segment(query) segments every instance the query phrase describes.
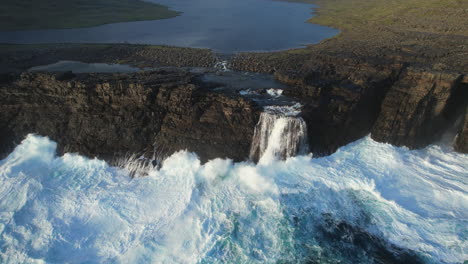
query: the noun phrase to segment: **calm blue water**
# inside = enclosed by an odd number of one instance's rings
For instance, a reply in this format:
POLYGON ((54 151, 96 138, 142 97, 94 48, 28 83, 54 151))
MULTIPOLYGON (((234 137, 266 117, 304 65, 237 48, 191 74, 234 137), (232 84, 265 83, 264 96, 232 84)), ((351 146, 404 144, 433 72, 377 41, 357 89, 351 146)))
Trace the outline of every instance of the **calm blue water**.
POLYGON ((307 44, 313 44, 337 34, 338 30, 305 22, 312 16, 313 5, 309 4, 267 0, 156 0, 156 2, 166 5, 175 10, 184 12, 181 16, 163 20, 111 24, 88 28, 61 30, 40 30, 28 31, 0 32, 0 43, 65 43, 69 42, 78 43, 116 43, 157 44, 187 47, 210 48, 222 53, 231 53, 243 51, 270 51, 301 47, 307 44))

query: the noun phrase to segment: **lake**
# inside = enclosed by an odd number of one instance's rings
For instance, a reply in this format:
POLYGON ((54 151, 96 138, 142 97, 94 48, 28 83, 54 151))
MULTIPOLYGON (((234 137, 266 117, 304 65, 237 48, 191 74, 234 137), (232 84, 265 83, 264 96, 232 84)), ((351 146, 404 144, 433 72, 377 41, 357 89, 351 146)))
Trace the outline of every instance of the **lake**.
POLYGON ((123 43, 165 45, 186 47, 209 48, 217 52, 227 54, 245 51, 274 51, 302 47, 308 44, 317 43, 322 40, 337 35, 339 30, 306 22, 312 15, 314 6, 310 4, 284 1, 262 0, 163 0, 156 0, 155 2, 169 6, 171 9, 184 12, 181 16, 162 20, 116 23, 87 28, 56 30, 41 30, 0 32, 0 43, 32 44, 37 43, 123 43))

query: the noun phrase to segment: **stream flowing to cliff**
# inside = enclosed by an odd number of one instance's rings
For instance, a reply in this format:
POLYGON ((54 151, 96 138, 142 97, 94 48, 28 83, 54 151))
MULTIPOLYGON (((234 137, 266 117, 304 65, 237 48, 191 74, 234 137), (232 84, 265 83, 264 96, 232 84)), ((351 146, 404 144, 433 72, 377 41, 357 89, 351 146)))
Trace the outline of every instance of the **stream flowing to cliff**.
POLYGON ((310 156, 298 156, 265 164, 255 164, 250 162, 234 163, 230 160, 216 159, 202 165, 196 155, 181 150, 163 161, 161 169, 149 169, 147 177, 130 179, 127 170, 109 166, 106 162, 73 154, 55 155, 56 143, 44 137, 29 135, 8 157, 0 162, 0 263, 362 263, 375 263, 377 258, 390 260, 393 254, 401 259, 400 263, 457 263, 468 259, 468 174, 468 156, 454 152, 448 147, 433 145, 421 150, 413 151, 375 142, 368 137, 341 148, 331 156, 315 159, 310 156))

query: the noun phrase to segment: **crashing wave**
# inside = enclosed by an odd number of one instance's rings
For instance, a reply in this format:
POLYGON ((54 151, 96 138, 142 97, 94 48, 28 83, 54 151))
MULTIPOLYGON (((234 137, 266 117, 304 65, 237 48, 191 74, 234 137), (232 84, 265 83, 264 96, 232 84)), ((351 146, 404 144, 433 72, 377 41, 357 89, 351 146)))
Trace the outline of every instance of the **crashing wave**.
POLYGON ((30 135, 5 159, 0 162, 0 262, 5 263, 269 263, 377 263, 382 256, 383 244, 361 244, 358 239, 367 238, 375 242, 381 240, 415 252, 416 258, 432 263, 455 263, 467 260, 466 220, 468 216, 467 170, 468 156, 450 151, 436 145, 413 151, 375 142, 368 137, 341 148, 331 156, 315 159, 303 155, 268 164, 234 163, 230 160, 216 159, 202 165, 196 155, 186 152, 178 152, 164 160, 160 169, 155 168, 149 171, 147 177, 130 179, 127 170, 111 167, 102 161, 71 154, 55 157, 56 144, 46 138, 30 135))

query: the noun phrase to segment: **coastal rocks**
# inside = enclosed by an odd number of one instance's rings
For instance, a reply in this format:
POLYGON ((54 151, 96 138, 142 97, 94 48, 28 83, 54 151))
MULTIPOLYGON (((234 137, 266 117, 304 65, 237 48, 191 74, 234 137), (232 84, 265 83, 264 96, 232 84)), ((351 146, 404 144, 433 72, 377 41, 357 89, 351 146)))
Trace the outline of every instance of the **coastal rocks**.
POLYGON ((127 64, 138 67, 159 67, 163 66, 184 67, 213 67, 219 60, 211 50, 205 49, 172 47, 164 46, 142 45, 116 44, 45 44, 43 45, 3 45, 0 50, 0 72, 11 72, 15 71, 20 72, 35 66, 52 64, 61 61, 69 60, 90 63, 110 63, 127 64))
MULTIPOLYGON (((157 71, 128 74, 74 74, 70 72, 53 74, 38 73, 6 74, 0 76, 0 154, 5 155, 29 133, 35 133, 49 137, 59 143, 59 152, 76 152, 92 157, 96 156, 110 161, 130 155, 160 160, 173 152, 185 149, 198 154, 202 161, 217 158, 230 158, 236 161, 248 159, 255 128, 262 110, 253 100, 226 89, 215 89, 217 84, 205 82, 200 74, 181 69, 166 69, 157 71)), ((303 71, 275 70, 275 78, 288 85, 283 90, 284 99, 295 101, 301 105, 300 117, 306 124, 309 150, 317 157, 331 154, 344 145, 370 134, 374 140, 412 148, 421 148, 435 142, 449 129, 457 129, 458 133, 454 146, 457 151, 467 153, 467 118, 457 127, 452 126, 464 117, 468 103, 468 78, 460 74, 418 69, 397 63, 379 65, 343 59, 334 63, 330 59, 309 66, 303 71)))
MULTIPOLYGON (((374 140, 411 148, 422 148, 439 140, 444 132, 451 129, 468 104, 468 78, 460 71, 439 70, 432 67, 427 68, 415 62, 413 66, 402 58, 393 56, 381 57, 358 57, 351 54, 332 55, 320 54, 305 50, 301 53, 293 50, 288 53, 240 54, 233 59, 232 68, 239 69, 274 73, 276 79, 291 86, 284 94, 292 97, 304 104, 303 115, 309 129, 309 140, 311 149, 317 156, 331 154, 339 147, 370 133, 374 140)), ((464 133, 461 129, 455 148, 457 150, 468 149, 464 140, 464 133)))
POLYGON ((460 129, 459 130, 457 135, 456 138, 454 146, 455 150, 462 153, 468 154, 468 108, 464 111, 466 112, 460 129))
POLYGON ((403 73, 401 77, 390 89, 386 95, 381 107, 381 111, 371 133, 373 139, 382 142, 387 142, 397 146, 406 146, 410 148, 422 148, 438 140, 447 129, 455 123, 456 118, 460 116, 460 112, 466 106, 468 99, 468 90, 462 83, 463 76, 459 74, 451 73, 430 72, 409 68, 403 73))
POLYGON ((209 89, 193 74, 183 70, 160 70, 160 71, 131 74, 64 74, 24 73, 20 75, 6 75, 1 78, 0 95, 0 152, 3 157, 30 132, 48 136, 59 144, 59 152, 77 152, 91 157, 95 156, 111 161, 129 154, 143 155, 147 157, 170 155, 174 151, 186 149, 197 153, 203 161, 218 157, 229 158, 239 161, 249 156, 250 143, 259 114, 258 110, 254 103, 237 96, 220 94, 209 89))
POLYGON ((247 159, 250 148, 250 142, 254 132, 254 128, 259 116, 260 109, 252 102, 239 97, 232 97, 228 95, 196 90, 196 86, 192 86, 192 92, 185 89, 176 89, 172 90, 163 89, 158 93, 156 103, 163 106, 166 114, 162 120, 161 129, 155 137, 156 145, 169 149, 169 153, 182 149, 186 149, 197 153, 203 161, 216 158, 229 158, 239 161, 247 159))
POLYGON ((353 68, 350 64, 342 63, 336 67, 331 64, 318 64, 305 73, 276 71, 275 77, 282 82, 291 85, 290 89, 285 89, 284 94, 298 100, 303 106, 301 115, 308 125, 308 138, 310 149, 316 156, 328 155, 334 152, 340 147, 367 135, 370 131, 378 116, 381 103, 388 89, 399 76, 402 65, 392 65, 392 67, 374 67, 370 65, 363 64, 359 67, 353 68))

